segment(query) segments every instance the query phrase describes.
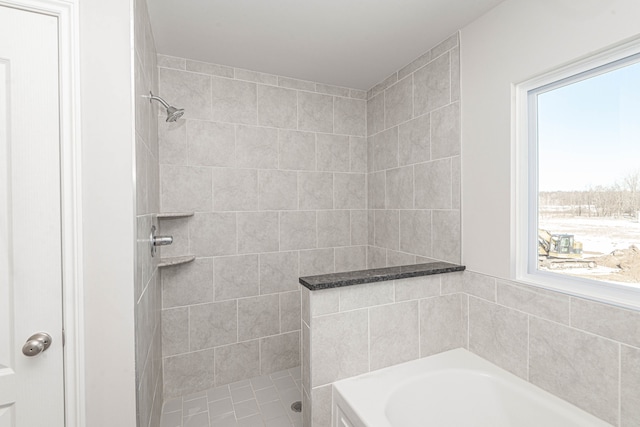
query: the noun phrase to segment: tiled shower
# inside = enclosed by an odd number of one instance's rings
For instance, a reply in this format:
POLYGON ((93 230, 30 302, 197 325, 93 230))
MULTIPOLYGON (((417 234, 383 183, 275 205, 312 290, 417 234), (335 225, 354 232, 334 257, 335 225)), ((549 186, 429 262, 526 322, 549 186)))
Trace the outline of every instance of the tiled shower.
POLYGON ((162 269, 162 327, 165 399, 299 366, 300 362, 300 305, 299 276, 413 263, 432 258, 459 262, 459 178, 459 117, 457 81, 452 85, 452 70, 457 67, 457 34, 422 57, 415 71, 406 69, 368 93, 171 57, 159 56, 159 92, 188 111, 177 123, 159 123, 161 212, 196 212, 193 217, 161 221, 161 231, 174 237, 174 245, 162 249, 163 256, 196 255, 194 263, 162 269))
MULTIPOLYGON (((139 240, 136 283, 138 402, 139 426, 158 426, 162 402, 182 401, 181 418, 187 424, 189 412, 205 399, 208 417, 238 390, 250 388, 257 403, 265 382, 298 370, 301 360, 299 276, 338 271, 406 264, 434 259, 460 263, 460 181, 461 177, 459 39, 455 34, 366 92, 167 56, 157 57, 143 1, 136 1, 136 106, 138 221, 139 240), (174 245, 162 249, 162 257, 195 255, 194 263, 156 269, 157 260, 146 256, 146 233, 157 212, 194 212, 194 216, 160 221, 161 234, 174 235, 174 245), (188 111, 181 121, 154 125, 157 112, 139 98, 151 89, 188 111)), ((640 385, 640 343, 635 325, 640 320, 636 312, 524 286, 487 275, 467 272, 453 276, 428 295, 418 291, 418 307, 429 307, 438 298, 456 301, 443 311, 418 312, 420 322, 427 318, 435 341, 446 339, 447 319, 462 319, 461 342, 469 350, 615 425, 639 425, 637 390, 640 385)), ((394 293, 389 301, 397 304, 402 298, 394 293)), ((378 312, 379 302, 365 309, 378 312)), ((419 328, 415 340, 424 338, 419 328)))

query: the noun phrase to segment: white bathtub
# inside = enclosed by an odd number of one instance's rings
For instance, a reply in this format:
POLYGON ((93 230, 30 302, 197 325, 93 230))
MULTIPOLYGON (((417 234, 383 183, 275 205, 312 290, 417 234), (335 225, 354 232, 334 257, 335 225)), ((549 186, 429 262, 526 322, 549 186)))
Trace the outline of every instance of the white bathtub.
POLYGON ((471 353, 464 349, 458 349, 333 383, 333 427, 532 427, 581 427, 612 426, 607 423, 471 353))

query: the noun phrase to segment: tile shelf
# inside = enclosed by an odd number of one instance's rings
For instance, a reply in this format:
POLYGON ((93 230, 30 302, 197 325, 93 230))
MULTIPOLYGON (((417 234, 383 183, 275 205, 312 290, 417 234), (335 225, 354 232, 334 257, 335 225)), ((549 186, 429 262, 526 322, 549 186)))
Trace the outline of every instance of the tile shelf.
POLYGON ((178 257, 173 257, 161 258, 158 267, 160 268, 180 265, 192 262, 195 260, 195 256, 180 256, 178 257))
POLYGON ((194 212, 170 212, 166 213, 158 213, 156 217, 160 220, 165 219, 176 219, 190 217, 194 216, 194 212))

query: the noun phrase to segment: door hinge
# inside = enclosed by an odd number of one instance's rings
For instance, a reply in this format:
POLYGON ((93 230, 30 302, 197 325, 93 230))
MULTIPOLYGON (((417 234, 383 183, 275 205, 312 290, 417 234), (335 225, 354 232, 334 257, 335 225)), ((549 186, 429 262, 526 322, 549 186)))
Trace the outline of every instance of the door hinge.
POLYGON ((65 337, 65 331, 63 328, 62 333, 62 345, 64 348, 66 340, 65 337))

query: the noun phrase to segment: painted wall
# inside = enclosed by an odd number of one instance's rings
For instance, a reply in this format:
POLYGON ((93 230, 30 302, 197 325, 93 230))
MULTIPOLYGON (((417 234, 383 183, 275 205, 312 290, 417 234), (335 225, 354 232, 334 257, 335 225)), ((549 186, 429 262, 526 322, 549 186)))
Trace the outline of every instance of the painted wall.
POLYGON ((366 189, 365 92, 159 55, 160 94, 177 107, 186 109, 184 118, 174 123, 159 122, 161 205, 162 212, 195 212, 194 217, 161 221, 162 234, 174 235, 174 245, 162 249, 162 257, 196 255, 195 262, 162 269, 162 330, 165 398, 175 397, 300 365, 300 292, 297 277, 365 268, 367 237, 366 189))
POLYGON ((640 14, 640 3, 634 0, 593 0, 582 2, 567 0, 544 0, 540 1, 510 0, 503 3, 465 28, 461 31, 462 121, 462 230, 463 262, 470 270, 507 279, 509 276, 513 251, 511 235, 513 221, 511 208, 512 188, 512 86, 542 73, 638 34, 637 18, 640 14))
POLYGON ((136 268, 135 282, 136 356, 136 386, 138 427, 159 426, 163 399, 162 361, 161 344, 161 290, 158 266, 159 254, 155 257, 151 256, 149 242, 150 229, 152 225, 158 226, 156 215, 159 209, 158 112, 158 104, 149 102, 147 96, 149 92, 158 93, 157 57, 145 0, 135 0, 134 19, 134 62, 135 154, 136 188, 136 225, 137 231, 135 264, 136 268))
POLYGON ((128 0, 109 1, 87 0, 80 5, 80 47, 82 174, 84 325, 84 347, 83 352, 85 368, 85 413, 87 426, 115 425, 120 426, 132 426, 136 424, 134 306, 134 238, 135 234, 134 135, 132 29, 132 2, 128 0))

